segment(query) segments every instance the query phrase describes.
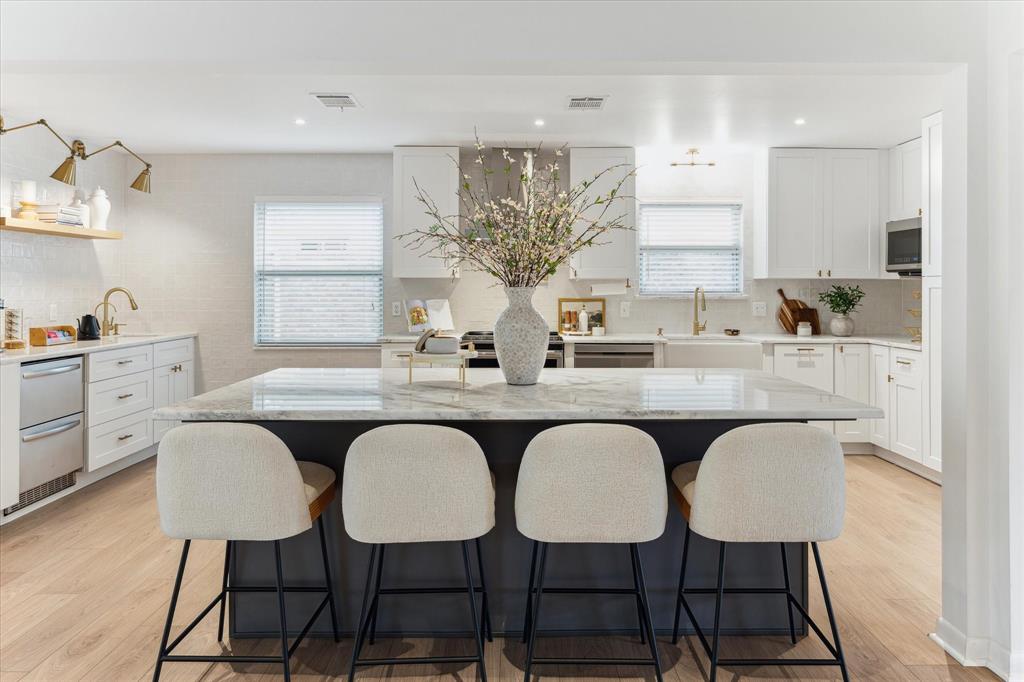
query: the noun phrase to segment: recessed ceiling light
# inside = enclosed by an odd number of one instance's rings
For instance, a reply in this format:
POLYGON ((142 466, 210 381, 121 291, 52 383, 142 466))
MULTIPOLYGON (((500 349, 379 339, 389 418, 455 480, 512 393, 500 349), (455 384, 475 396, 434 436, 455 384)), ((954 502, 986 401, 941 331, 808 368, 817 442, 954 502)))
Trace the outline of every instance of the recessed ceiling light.
POLYGON ((806 121, 804 118, 798 118, 794 120, 794 124, 800 126, 805 125, 806 121))
POLYGON ((306 124, 306 120, 302 118, 296 118, 294 121, 295 125, 299 126, 303 126, 306 124))
POLYGON ((545 125, 545 121, 539 118, 534 121, 535 126, 540 127, 544 126, 545 125))

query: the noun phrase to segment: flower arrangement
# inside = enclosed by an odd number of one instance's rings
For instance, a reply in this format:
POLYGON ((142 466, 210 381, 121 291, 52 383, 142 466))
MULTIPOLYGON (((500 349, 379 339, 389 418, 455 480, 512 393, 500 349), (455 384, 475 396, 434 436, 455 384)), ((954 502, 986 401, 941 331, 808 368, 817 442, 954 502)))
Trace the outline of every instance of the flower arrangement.
POLYGON ((848 315, 859 307, 860 303, 866 294, 859 286, 847 287, 840 285, 833 285, 830 289, 819 294, 819 301, 827 306, 832 313, 839 315, 848 315))
POLYGON ((485 161, 484 146, 476 136, 474 162, 483 168, 483 181, 475 188, 470 182, 471 176, 453 160, 460 173, 460 214, 442 216, 435 201, 416 184, 417 197, 433 221, 430 226, 399 235, 411 247, 428 246, 423 255, 446 258, 490 274, 507 288, 536 287, 581 249, 600 243, 598 239, 611 230, 633 228, 624 224, 624 215, 612 216, 609 212, 623 185, 635 171, 630 167, 607 193, 596 194, 589 190, 602 177, 625 165, 612 166, 589 179, 567 189, 561 188, 559 160, 564 154, 564 146, 555 150, 553 161, 534 169, 533 161, 541 151, 539 147, 525 151, 521 161, 507 148, 501 148, 502 172, 496 173, 485 161))

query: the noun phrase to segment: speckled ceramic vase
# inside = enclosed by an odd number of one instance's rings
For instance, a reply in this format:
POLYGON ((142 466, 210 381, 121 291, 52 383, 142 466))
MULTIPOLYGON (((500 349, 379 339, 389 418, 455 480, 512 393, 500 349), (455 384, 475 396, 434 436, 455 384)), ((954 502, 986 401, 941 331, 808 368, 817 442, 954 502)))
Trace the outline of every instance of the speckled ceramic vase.
POLYGON ((854 331, 854 321, 847 315, 838 314, 831 318, 829 325, 832 335, 842 337, 848 337, 852 335, 854 331))
POLYGON ((531 287, 514 288, 506 286, 505 291, 510 305, 499 315, 494 327, 494 344, 498 362, 508 385, 531 385, 536 383, 545 361, 549 339, 548 324, 532 304, 532 299, 535 289, 531 287))

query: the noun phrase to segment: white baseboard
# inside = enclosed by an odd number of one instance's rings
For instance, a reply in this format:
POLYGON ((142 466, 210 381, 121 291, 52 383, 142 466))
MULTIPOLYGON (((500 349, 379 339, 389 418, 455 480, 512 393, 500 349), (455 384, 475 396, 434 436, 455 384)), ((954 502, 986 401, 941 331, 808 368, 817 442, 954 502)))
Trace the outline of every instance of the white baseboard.
POLYGON ((911 472, 936 484, 941 485, 942 481, 942 474, 918 462, 914 461, 896 453, 881 447, 872 445, 874 455, 882 459, 911 472))
POLYGON ((76 481, 74 485, 68 488, 8 515, 0 518, 0 526, 37 511, 42 508, 122 470, 155 455, 157 451, 157 445, 151 445, 145 449, 93 472, 79 472, 76 476, 76 481))
POLYGON ((939 618, 936 625, 936 631, 928 636, 941 646, 945 652, 965 667, 985 667, 1001 678, 1010 682, 1020 682, 1024 677, 1018 673, 1010 677, 1010 652, 1003 647, 987 638, 969 638, 943 618, 939 618))

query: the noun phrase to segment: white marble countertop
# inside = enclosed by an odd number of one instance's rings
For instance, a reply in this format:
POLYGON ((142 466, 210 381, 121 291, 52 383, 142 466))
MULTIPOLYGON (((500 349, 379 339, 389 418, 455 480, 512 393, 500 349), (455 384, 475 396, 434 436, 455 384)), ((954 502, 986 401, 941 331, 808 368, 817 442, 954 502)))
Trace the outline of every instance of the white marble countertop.
POLYGON ((72 343, 53 346, 28 346, 24 349, 16 350, 6 350, 0 354, 0 364, 5 365, 23 363, 89 353, 99 351, 149 344, 183 338, 197 336, 196 332, 187 331, 185 332, 141 334, 124 334, 117 336, 104 337, 95 341, 77 341, 72 343))
POLYGON ((468 368, 466 388, 462 389, 452 369, 420 369, 411 385, 405 369, 335 368, 288 368, 276 370, 155 410, 156 419, 224 421, 273 420, 310 421, 519 420, 610 420, 803 419, 816 420, 882 418, 882 410, 760 371, 732 369, 544 369, 536 386, 507 386, 498 368, 468 368))

